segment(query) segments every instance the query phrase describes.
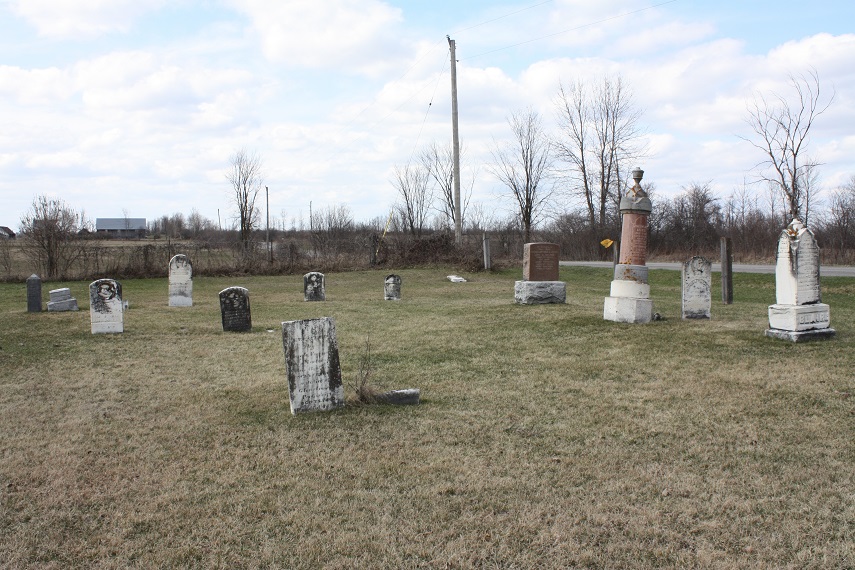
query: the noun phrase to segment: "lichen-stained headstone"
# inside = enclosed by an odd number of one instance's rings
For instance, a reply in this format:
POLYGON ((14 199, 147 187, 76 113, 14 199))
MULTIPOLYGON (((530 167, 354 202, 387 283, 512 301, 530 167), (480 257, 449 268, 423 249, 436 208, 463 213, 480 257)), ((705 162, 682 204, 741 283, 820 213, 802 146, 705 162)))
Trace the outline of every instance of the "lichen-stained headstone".
POLYGON ((327 317, 313 319, 282 322, 283 342, 289 391, 290 404, 292 415, 302 412, 327 411, 344 406, 344 394, 334 319, 327 317))
POLYGON ((94 281, 89 285, 91 334, 105 333, 123 333, 123 308, 121 284, 116 280, 104 278, 94 281))
POLYGON ((230 287, 220 291, 219 296, 223 330, 227 332, 249 332, 252 328, 250 301, 248 288, 240 287, 230 287))
POLYGON ((27 293, 27 307, 28 312, 42 312, 42 282, 39 276, 35 274, 26 279, 27 293))
POLYGON ((401 292, 402 280, 400 276, 394 274, 390 274, 385 278, 384 285, 384 300, 401 300, 401 292))
POLYGON ((169 263, 169 301, 168 303, 170 307, 183 307, 192 306, 193 302, 192 297, 193 288, 192 273, 192 266, 187 256, 183 254, 178 254, 173 256, 169 263))
POLYGON ((683 263, 681 275, 682 287, 682 319, 711 319, 711 262, 703 257, 696 256, 683 263))
POLYGON ((323 273, 317 272, 310 272, 304 275, 304 301, 325 301, 325 277, 323 273))

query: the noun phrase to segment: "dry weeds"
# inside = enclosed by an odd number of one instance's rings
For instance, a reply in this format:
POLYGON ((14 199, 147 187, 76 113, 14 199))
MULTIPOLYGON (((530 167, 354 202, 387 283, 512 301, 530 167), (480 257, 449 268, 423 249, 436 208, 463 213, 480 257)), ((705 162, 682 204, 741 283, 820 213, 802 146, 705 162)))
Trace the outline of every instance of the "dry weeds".
POLYGON ((774 300, 773 277, 735 275, 736 305, 714 304, 712 322, 680 321, 677 272, 651 271, 656 307, 667 319, 650 325, 623 325, 602 321, 602 297, 608 290, 608 271, 576 268, 561 272, 569 287, 566 306, 523 307, 512 305, 514 272, 472 275, 470 284, 445 282, 446 270, 403 270, 403 302, 383 302, 381 272, 328 274, 326 303, 303 303, 300 276, 233 279, 196 278, 192 309, 167 308, 165 280, 124 281, 123 289, 131 304, 124 335, 90 335, 85 283, 68 283, 81 305, 81 313, 27 315, 24 285, 0 285, 0 549, 0 568, 108 568, 147 567, 302 568, 852 568, 855 564, 855 420, 852 279, 823 279, 837 339, 798 346, 764 338, 766 306, 774 300), (380 389, 420 387, 423 404, 417 407, 361 406, 326 414, 290 416, 279 322, 319 316, 335 316, 345 377, 356 377, 366 338, 371 338, 372 381, 380 389), (251 290, 254 330, 247 335, 221 332, 216 293, 227 285, 243 285, 251 290))

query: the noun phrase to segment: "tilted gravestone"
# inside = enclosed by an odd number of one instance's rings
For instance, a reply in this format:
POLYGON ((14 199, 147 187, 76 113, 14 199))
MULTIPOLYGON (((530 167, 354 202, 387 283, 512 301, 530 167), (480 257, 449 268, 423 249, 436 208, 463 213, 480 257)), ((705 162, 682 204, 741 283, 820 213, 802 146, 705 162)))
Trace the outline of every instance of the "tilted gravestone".
POLYGON ((89 285, 91 334, 108 333, 123 333, 123 314, 122 287, 118 281, 111 279, 98 279, 89 285))
POLYGON ((219 297, 223 330, 226 332, 248 332, 252 330, 251 311, 249 293, 248 289, 241 287, 230 287, 223 290, 219 293, 219 297))
POLYGON ((384 300, 401 300, 401 292, 402 280, 400 276, 393 274, 386 276, 384 283, 384 300))
POLYGON ((78 307, 77 300, 71 296, 70 288, 61 288, 49 291, 49 301, 47 304, 47 310, 51 312, 78 311, 78 307))
POLYGON ((830 327, 830 309, 828 305, 821 302, 819 248, 813 233, 795 218, 779 236, 776 265, 776 304, 769 306, 769 329, 765 331, 766 336, 797 342, 805 340, 831 338, 837 332, 830 327))
POLYGON ((566 303, 566 283, 558 280, 559 274, 559 246, 553 243, 541 242, 524 244, 523 273, 523 281, 515 281, 514 294, 514 299, 517 304, 537 304, 566 303))
POLYGON ((682 319, 711 319, 711 285, 712 281, 711 272, 711 262, 703 257, 696 256, 683 263, 681 272, 682 290, 682 319))
POLYGON ((171 307, 187 307, 193 305, 192 293, 193 291, 192 270, 192 266, 187 256, 182 254, 178 254, 173 256, 169 263, 169 298, 168 305, 171 307))
POLYGON ((310 272, 304 275, 304 301, 325 301, 325 277, 323 273, 317 272, 310 272))
POLYGON ((27 293, 27 308, 28 312, 42 312, 42 282, 39 276, 35 274, 26 279, 27 293))
POLYGON ((344 406, 344 394, 334 319, 327 317, 322 318, 282 322, 283 342, 289 391, 290 407, 293 415, 302 412, 327 411, 344 406))

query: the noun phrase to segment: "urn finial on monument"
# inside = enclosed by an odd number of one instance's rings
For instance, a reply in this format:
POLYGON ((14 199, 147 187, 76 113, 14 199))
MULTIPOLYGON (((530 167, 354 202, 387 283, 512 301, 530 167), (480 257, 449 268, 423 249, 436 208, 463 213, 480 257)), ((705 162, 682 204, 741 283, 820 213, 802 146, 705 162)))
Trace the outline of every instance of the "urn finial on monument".
POLYGON ((649 214, 652 210, 652 205, 647 193, 640 184, 645 171, 637 167, 632 172, 632 176, 634 183, 621 198, 619 207, 621 214, 633 212, 649 214))

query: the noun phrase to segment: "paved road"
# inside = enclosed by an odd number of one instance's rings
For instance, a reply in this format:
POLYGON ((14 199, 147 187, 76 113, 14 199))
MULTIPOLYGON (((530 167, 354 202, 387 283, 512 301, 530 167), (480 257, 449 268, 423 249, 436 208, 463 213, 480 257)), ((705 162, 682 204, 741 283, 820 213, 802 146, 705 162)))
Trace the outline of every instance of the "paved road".
MULTIPOLYGON (((750 273, 766 273, 773 274, 776 266, 767 264, 733 264, 732 268, 734 272, 750 273)), ((821 266, 820 271, 820 276, 836 276, 855 277, 855 267, 849 266, 821 266)), ((559 265, 568 266, 607 267, 613 267, 612 261, 561 261, 559 265)), ((681 264, 679 263, 657 262, 646 263, 648 267, 654 269, 661 269, 680 270, 681 264)), ((720 271, 720 263, 712 263, 712 271, 716 272, 720 271)))

